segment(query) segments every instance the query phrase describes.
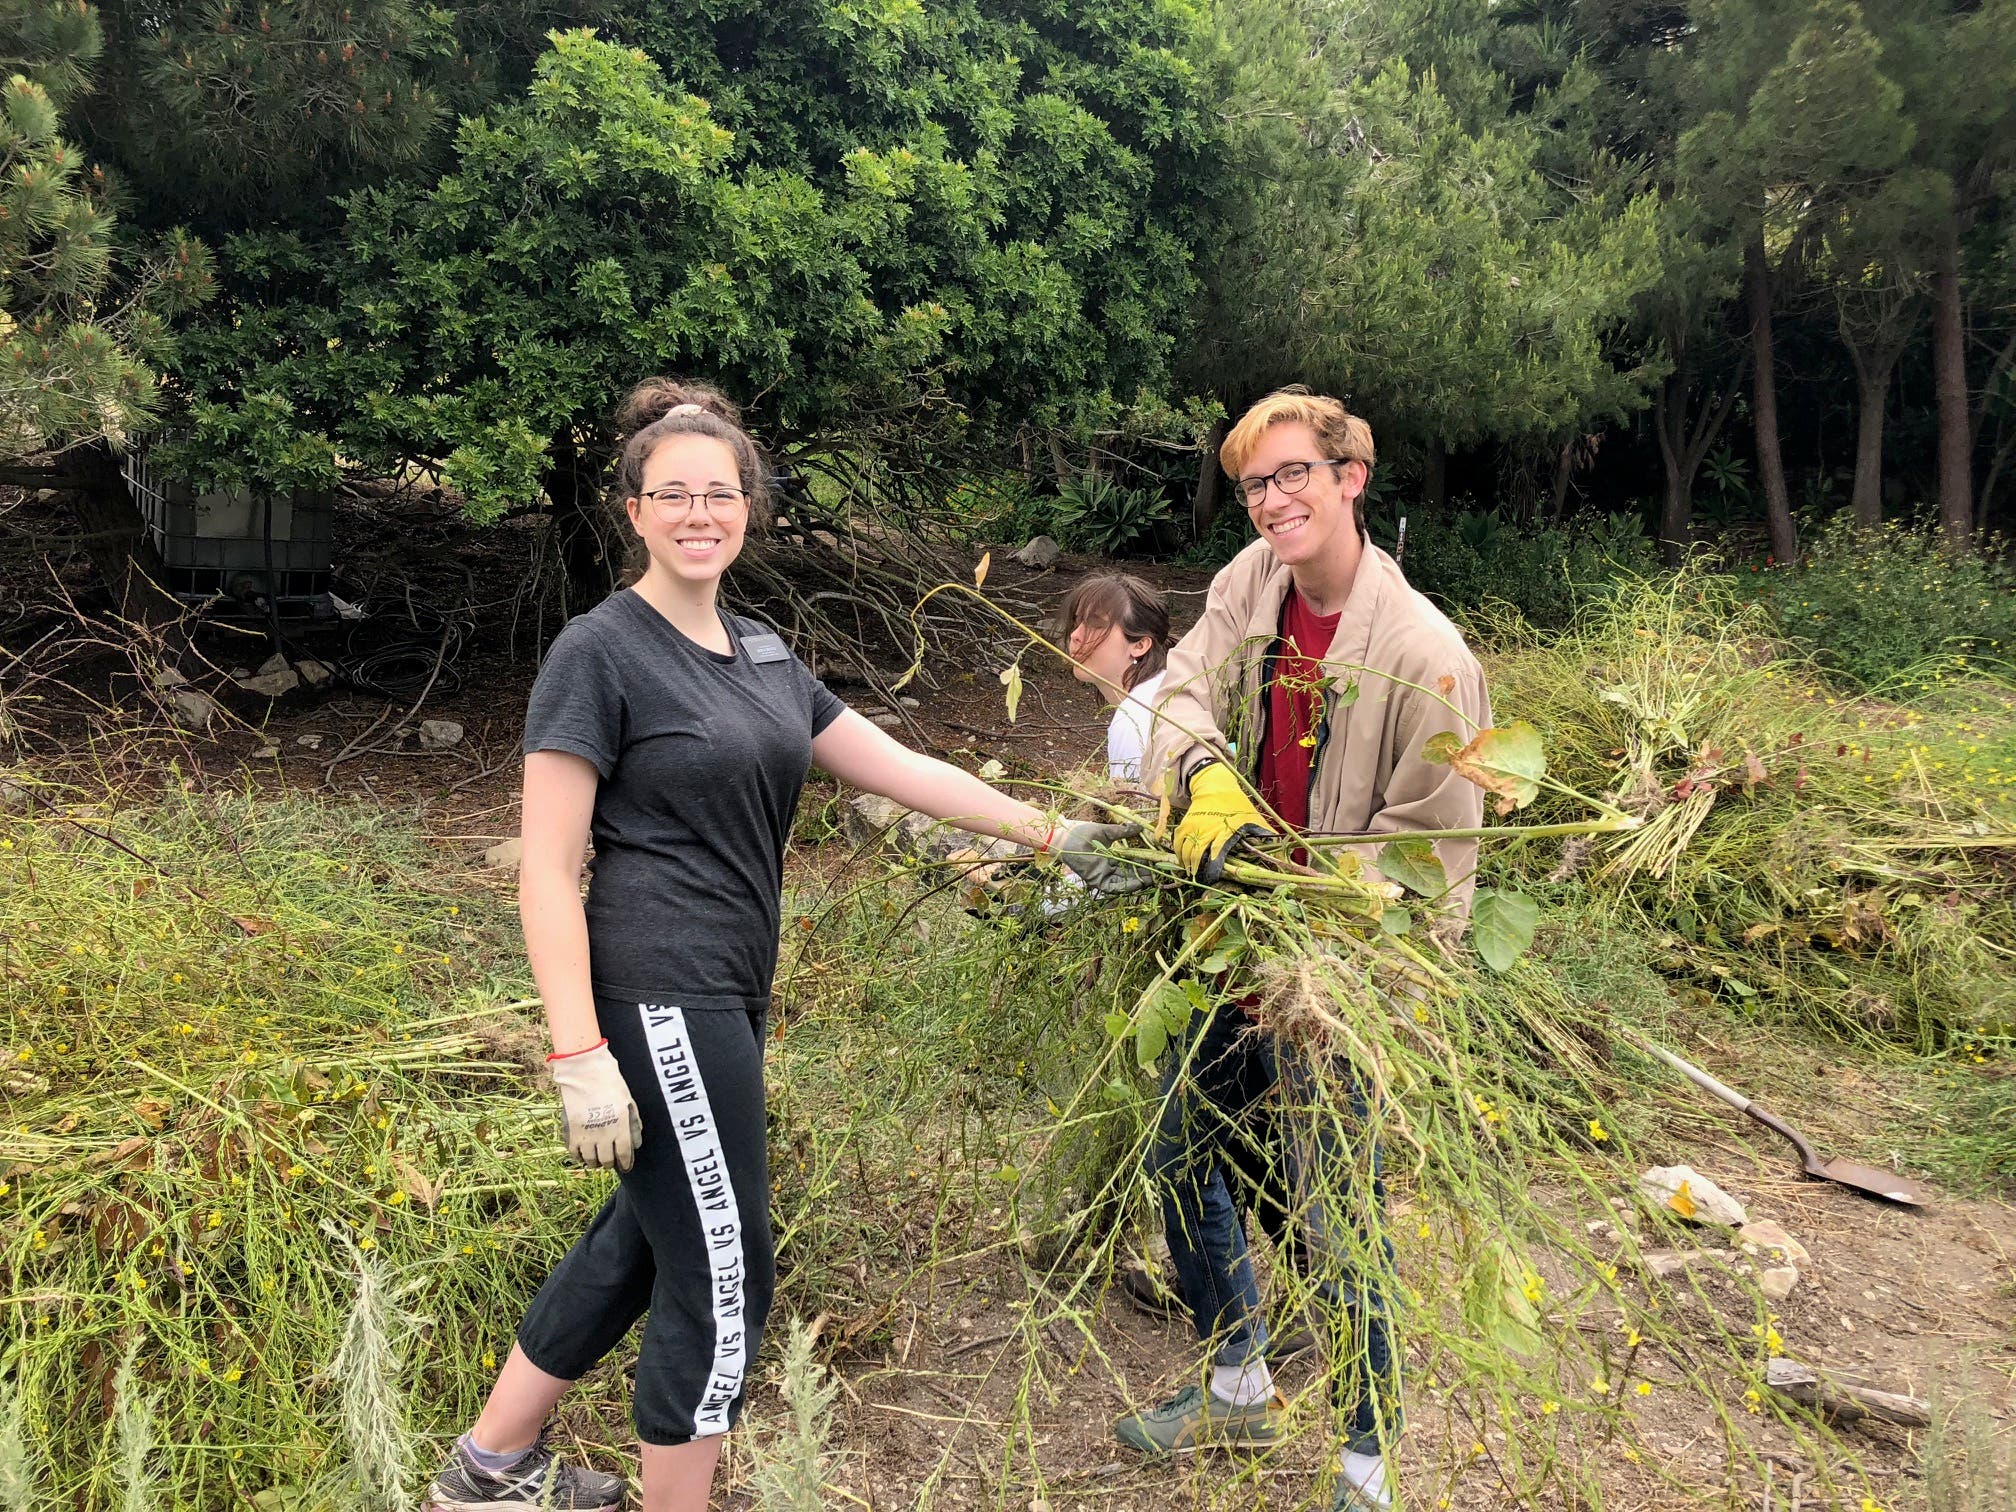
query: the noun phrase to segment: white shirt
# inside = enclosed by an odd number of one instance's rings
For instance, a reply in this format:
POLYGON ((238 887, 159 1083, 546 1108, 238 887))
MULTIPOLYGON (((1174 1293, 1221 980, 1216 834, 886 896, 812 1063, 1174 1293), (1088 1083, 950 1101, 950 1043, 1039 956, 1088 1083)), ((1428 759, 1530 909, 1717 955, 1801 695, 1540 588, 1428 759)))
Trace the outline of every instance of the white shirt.
POLYGON ((1117 707, 1109 725, 1107 743, 1109 774, 1115 782, 1139 782, 1155 705, 1164 677, 1162 672, 1135 685, 1117 707))

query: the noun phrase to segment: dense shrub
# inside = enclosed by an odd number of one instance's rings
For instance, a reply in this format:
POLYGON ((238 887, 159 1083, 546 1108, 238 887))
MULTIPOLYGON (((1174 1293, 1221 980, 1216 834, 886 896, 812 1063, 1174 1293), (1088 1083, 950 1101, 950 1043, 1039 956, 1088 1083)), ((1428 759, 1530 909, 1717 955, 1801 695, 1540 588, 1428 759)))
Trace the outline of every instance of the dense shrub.
MULTIPOLYGON (((1531 624, 1542 629, 1566 626, 1580 602, 1620 579, 1641 577, 1657 569, 1656 551, 1635 516, 1614 516, 1593 526, 1568 530, 1518 525, 1490 511, 1441 516, 1419 511, 1410 518, 1403 565, 1410 582, 1459 619, 1494 602, 1514 607, 1531 624)), ((1373 539, 1390 547, 1396 532, 1372 520, 1373 539)))
POLYGON ((2016 659, 2016 574, 1990 554, 1947 555, 1936 531, 1892 524, 1873 532, 1859 531, 1844 517, 1838 517, 1814 543, 1804 563, 1788 566, 1754 564, 1737 575, 1747 595, 1766 608, 1787 635, 1811 644, 1817 661, 1867 687, 1901 677, 1936 656, 1992 660, 2016 659))

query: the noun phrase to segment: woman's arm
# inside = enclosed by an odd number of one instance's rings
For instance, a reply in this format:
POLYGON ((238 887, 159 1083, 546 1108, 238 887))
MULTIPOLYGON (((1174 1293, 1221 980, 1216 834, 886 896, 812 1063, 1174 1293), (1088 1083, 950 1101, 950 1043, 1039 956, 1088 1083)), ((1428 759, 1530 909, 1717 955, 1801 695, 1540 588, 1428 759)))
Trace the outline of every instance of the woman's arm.
POLYGON ((579 884, 599 777, 595 766, 585 758, 559 751, 543 750, 527 754, 524 765, 519 910, 528 958, 544 1003, 554 1052, 564 1057, 601 1041, 590 981, 588 938, 579 884))
POLYGON ((1003 837, 1037 850, 1049 848, 1056 825, 1039 810, 1003 793, 953 765, 909 749, 855 711, 849 710, 834 720, 811 744, 814 763, 840 780, 976 834, 1003 837))

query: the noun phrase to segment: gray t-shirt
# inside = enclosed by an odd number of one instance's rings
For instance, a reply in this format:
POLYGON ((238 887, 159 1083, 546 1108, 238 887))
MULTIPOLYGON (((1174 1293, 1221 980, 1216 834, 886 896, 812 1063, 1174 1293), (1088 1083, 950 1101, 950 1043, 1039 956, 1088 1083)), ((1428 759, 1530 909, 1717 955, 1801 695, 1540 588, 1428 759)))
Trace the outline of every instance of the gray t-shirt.
POLYGON ((591 820, 595 854, 586 908, 591 974, 596 991, 642 999, 674 994, 683 1007, 766 1008, 777 959, 783 850, 810 762, 810 743, 846 708, 766 626, 744 617, 722 614, 736 651, 722 656, 690 640, 632 590, 623 590, 567 624, 550 648, 529 700, 523 751, 566 751, 592 761, 601 776, 591 820))

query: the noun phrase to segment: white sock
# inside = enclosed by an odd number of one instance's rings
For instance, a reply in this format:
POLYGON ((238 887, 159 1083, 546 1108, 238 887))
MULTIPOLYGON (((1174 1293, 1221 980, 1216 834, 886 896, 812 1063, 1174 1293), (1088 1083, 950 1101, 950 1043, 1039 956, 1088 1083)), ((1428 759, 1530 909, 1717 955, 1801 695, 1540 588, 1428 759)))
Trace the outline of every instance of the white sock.
POLYGON ((1363 1499, 1378 1507, 1390 1507, 1391 1499, 1386 1483, 1386 1466, 1383 1456, 1347 1451, 1340 1458, 1338 1467, 1340 1477, 1354 1487, 1363 1499))
POLYGON ((1234 1406, 1249 1406, 1266 1400, 1274 1389, 1271 1373, 1264 1359, 1255 1359, 1242 1365, 1213 1365, 1209 1388, 1212 1395, 1234 1406))

